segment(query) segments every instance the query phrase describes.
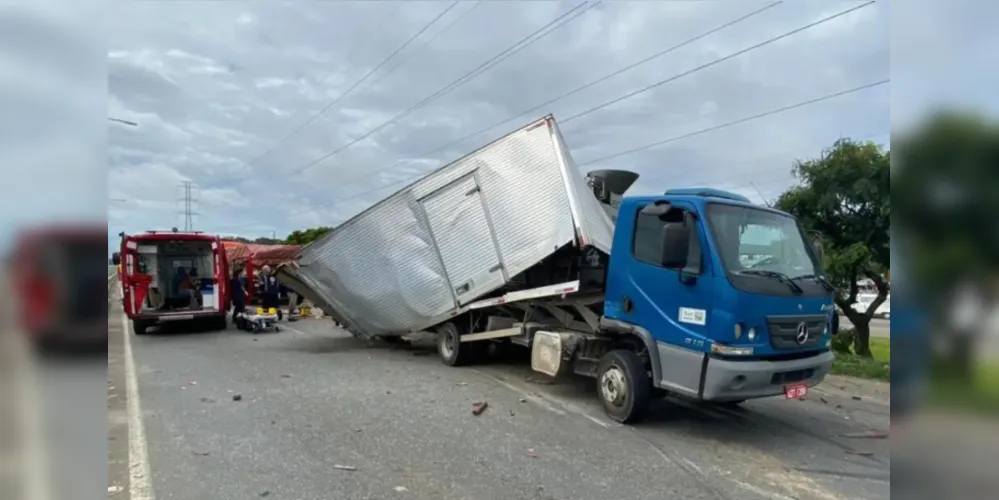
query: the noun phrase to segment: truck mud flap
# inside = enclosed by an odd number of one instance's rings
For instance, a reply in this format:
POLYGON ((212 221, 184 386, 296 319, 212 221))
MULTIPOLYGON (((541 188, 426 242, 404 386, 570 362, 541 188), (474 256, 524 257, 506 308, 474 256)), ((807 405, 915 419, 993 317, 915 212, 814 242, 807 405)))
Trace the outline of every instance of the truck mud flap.
POLYGON ((281 283, 283 283, 302 296, 315 306, 321 309, 325 315, 329 316, 338 323, 345 326, 349 326, 349 322, 339 314, 337 310, 318 293, 313 289, 300 277, 297 268, 284 264, 277 267, 274 271, 275 275, 281 283))

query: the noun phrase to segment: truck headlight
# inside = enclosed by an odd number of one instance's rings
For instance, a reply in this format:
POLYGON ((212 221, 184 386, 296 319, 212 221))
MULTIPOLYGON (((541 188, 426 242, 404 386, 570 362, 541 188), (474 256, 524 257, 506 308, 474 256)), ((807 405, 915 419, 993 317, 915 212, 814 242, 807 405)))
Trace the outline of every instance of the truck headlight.
POLYGON ((716 344, 712 344, 711 347, 712 352, 724 355, 735 356, 752 356, 754 353, 754 347, 739 347, 716 344))
POLYGON ((756 329, 754 328, 750 328, 747 335, 749 341, 755 341, 757 334, 756 329))

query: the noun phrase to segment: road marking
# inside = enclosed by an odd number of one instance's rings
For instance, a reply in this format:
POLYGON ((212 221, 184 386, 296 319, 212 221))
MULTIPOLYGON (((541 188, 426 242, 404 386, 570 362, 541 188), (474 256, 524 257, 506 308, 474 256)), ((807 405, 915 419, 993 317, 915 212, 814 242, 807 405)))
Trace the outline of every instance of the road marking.
POLYGON ((127 402, 129 441, 129 469, 130 473, 129 490, 129 500, 155 500, 152 488, 147 445, 139 396, 137 377, 131 344, 129 322, 127 315, 122 312, 122 331, 124 338, 125 375, 127 402))
POLYGON ((543 396, 534 393, 491 374, 478 370, 473 371, 485 376, 511 390, 518 393, 526 399, 539 405, 548 410, 561 416, 565 416, 568 412, 581 417, 595 424, 606 429, 622 427, 622 424, 612 423, 591 414, 584 409, 573 403, 560 397, 547 393, 543 396))

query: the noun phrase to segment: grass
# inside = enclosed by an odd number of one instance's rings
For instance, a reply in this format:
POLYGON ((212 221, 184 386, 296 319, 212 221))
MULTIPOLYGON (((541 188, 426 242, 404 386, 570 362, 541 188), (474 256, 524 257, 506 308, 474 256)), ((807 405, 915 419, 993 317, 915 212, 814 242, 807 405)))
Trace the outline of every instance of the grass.
POLYGON ((861 357, 851 354, 846 354, 837 352, 832 369, 833 374, 890 382, 890 339, 871 337, 870 346, 874 359, 861 357))
POLYGON ((999 363, 980 363, 974 367, 973 382, 969 384, 951 377, 935 376, 930 384, 929 399, 930 404, 940 409, 959 410, 982 414, 999 415, 999 363))

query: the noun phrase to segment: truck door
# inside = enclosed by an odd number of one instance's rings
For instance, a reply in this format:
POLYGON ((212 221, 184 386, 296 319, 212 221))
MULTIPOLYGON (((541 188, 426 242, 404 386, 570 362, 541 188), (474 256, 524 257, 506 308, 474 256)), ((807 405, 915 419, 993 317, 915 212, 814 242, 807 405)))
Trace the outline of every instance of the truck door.
POLYGON ((474 300, 483 293, 502 285, 506 279, 501 257, 480 187, 474 173, 461 178, 429 195, 421 200, 430 228, 432 238, 437 248, 457 305, 463 305, 474 300))
MULTIPOLYGON (((702 226, 692 215, 694 208, 686 203, 671 204, 667 213, 655 215, 639 209, 634 219, 629 222, 633 229, 630 261, 627 266, 626 277, 617 276, 618 283, 619 305, 622 319, 646 328, 660 341, 701 351, 707 347, 711 328, 712 284, 708 267, 710 261, 704 253, 707 246, 702 226), (684 223, 691 232, 689 255, 686 265, 663 263, 664 227, 667 223, 684 223)), ((618 219, 619 225, 625 222, 618 219)))
POLYGON ((122 272, 120 277, 123 296, 123 307, 125 314, 131 317, 141 310, 142 301, 145 301, 145 290, 140 289, 136 290, 135 276, 138 272, 138 242, 129 238, 123 238, 120 250, 120 258, 122 272))

